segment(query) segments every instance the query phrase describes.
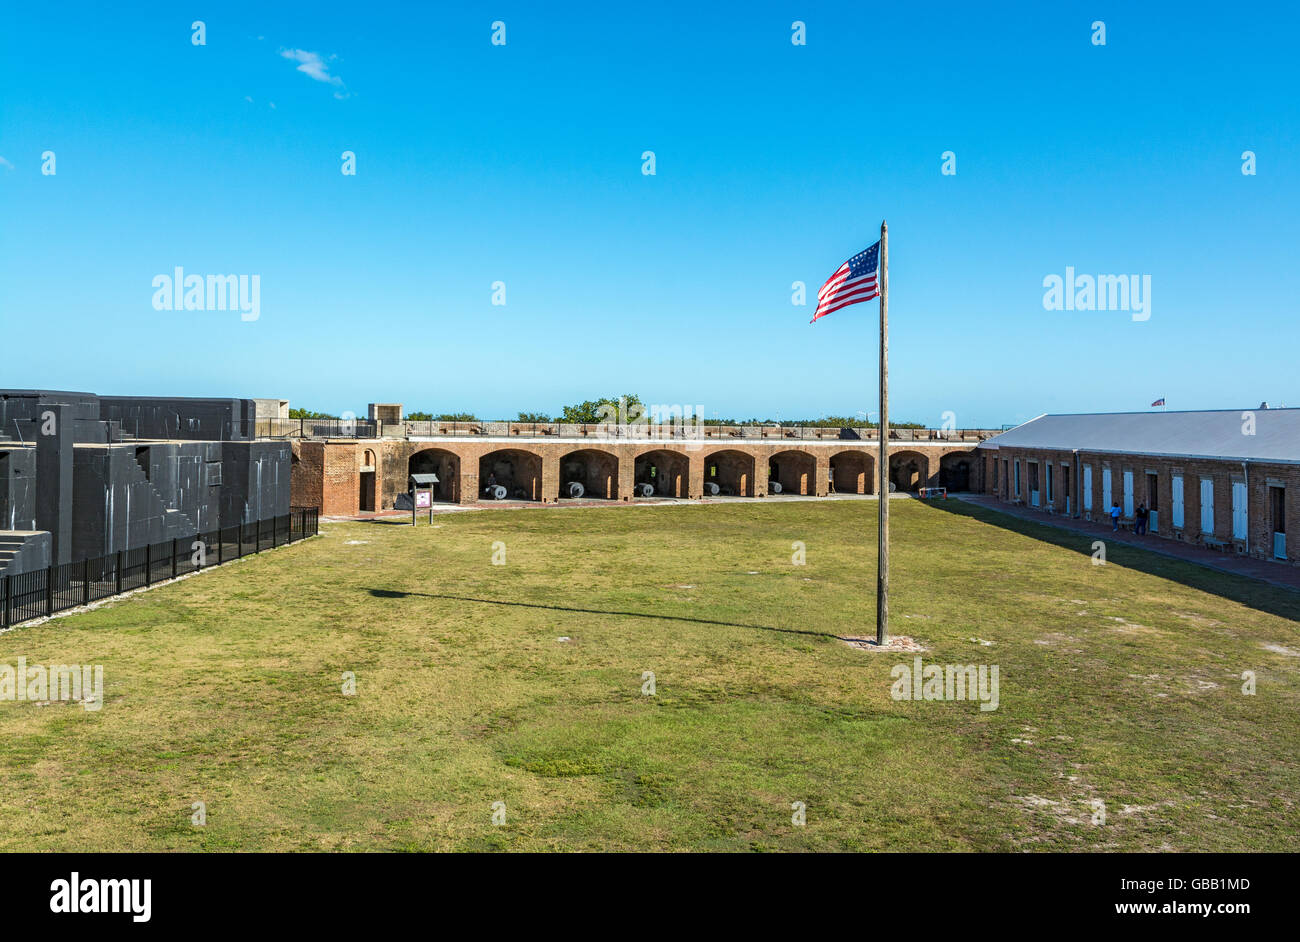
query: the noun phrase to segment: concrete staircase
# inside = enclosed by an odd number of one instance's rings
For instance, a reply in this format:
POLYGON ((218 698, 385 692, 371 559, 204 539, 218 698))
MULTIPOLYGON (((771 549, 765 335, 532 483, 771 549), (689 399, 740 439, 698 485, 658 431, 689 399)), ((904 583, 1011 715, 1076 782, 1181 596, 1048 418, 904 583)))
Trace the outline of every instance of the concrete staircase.
POLYGON ((51 561, 51 549, 50 534, 46 531, 34 531, 0 530, 0 576, 18 574, 48 567, 51 561))
POLYGON ((164 539, 181 538, 193 535, 198 532, 196 523, 181 510, 170 506, 141 469, 137 466, 127 469, 132 484, 143 485, 156 509, 161 510, 165 528, 164 539))

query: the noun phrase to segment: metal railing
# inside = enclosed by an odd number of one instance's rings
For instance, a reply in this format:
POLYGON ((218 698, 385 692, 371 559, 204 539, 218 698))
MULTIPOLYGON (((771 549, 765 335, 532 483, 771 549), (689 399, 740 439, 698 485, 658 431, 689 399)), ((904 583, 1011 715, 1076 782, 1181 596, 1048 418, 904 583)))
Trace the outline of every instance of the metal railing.
POLYGON ((265 550, 298 541, 318 533, 318 509, 305 507, 283 516, 194 535, 192 539, 178 539, 119 552, 106 556, 56 565, 25 573, 0 576, 0 629, 119 594, 265 550))
MULTIPOLYGON (((601 423, 585 424, 542 422, 406 420, 398 424, 367 420, 258 419, 257 426, 258 438, 433 438, 444 437, 605 439, 656 440, 750 440, 754 441, 817 440, 879 441, 879 429, 870 427, 813 427, 807 426, 699 424, 689 421, 658 424, 644 423, 601 423)), ((1000 433, 999 429, 940 429, 890 428, 890 441, 913 442, 979 442, 1000 433)))

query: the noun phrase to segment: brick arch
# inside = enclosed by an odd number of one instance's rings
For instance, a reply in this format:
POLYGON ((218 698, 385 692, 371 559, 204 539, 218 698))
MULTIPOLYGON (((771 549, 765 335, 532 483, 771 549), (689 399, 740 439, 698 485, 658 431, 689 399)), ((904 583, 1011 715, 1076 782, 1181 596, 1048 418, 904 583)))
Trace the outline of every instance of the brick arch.
POLYGON ((654 496, 680 498, 689 497, 689 473, 690 461, 685 453, 664 449, 651 449, 636 455, 634 463, 634 481, 636 485, 649 484, 654 488, 654 496))
POLYGON ((785 450, 771 455, 768 459, 768 494, 773 493, 772 482, 780 483, 780 493, 784 495, 816 495, 816 458, 808 452, 799 450, 785 450))
POLYGON ((505 486, 507 490, 507 499, 542 501, 542 458, 538 453, 516 448, 493 450, 479 458, 478 485, 480 489, 479 498, 483 498, 483 490, 492 482, 505 486))
POLYGON ((892 451, 888 454, 889 464, 889 480, 899 492, 915 491, 919 488, 929 486, 930 470, 929 457, 922 452, 910 450, 892 451))
POLYGON ((709 496, 707 492, 707 484, 714 483, 719 486, 722 494, 750 497, 755 496, 755 455, 749 452, 731 449, 723 449, 711 453, 705 456, 703 464, 703 480, 706 487, 705 496, 709 496))
MULTIPOLYGON (((407 460, 407 473, 433 473, 438 476, 439 482, 434 489, 433 497, 435 501, 458 502, 461 497, 460 487, 461 457, 453 451, 439 448, 426 448, 412 453, 407 460)), ((397 491, 404 491, 408 482, 402 481, 397 491)))
POLYGON ((829 465, 833 475, 831 480, 836 494, 873 494, 876 489, 876 461, 874 455, 862 450, 846 450, 833 455, 829 458, 829 465))
POLYGON ((559 459, 559 479, 557 483, 558 491, 552 498, 566 498, 570 496, 568 485, 572 482, 582 484, 584 491, 583 497, 614 500, 618 497, 619 460, 616 454, 609 450, 593 448, 583 448, 568 452, 559 459))

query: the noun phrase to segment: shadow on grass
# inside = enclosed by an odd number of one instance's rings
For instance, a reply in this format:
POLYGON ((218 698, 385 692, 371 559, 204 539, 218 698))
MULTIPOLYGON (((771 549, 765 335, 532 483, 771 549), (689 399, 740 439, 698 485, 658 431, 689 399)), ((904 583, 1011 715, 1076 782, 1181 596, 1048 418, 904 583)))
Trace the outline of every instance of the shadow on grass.
POLYGON ((1160 553, 1158 547, 1145 548, 1118 541, 1107 541, 1105 536, 1023 519, 1017 516, 961 500, 923 502, 926 507, 977 520, 1030 538, 1092 557, 1094 540, 1105 541, 1107 562, 1182 584, 1188 587, 1222 597, 1251 608, 1291 620, 1300 620, 1300 594, 1296 590, 1243 575, 1218 570, 1195 562, 1160 553))
POLYGON ((425 598, 499 606, 545 610, 570 613, 654 619, 757 630, 840 640, 844 639, 832 633, 707 619, 685 616, 630 611, 604 610, 545 604, 466 597, 452 595, 371 588, 367 591, 375 598, 398 599, 416 596, 425 598))

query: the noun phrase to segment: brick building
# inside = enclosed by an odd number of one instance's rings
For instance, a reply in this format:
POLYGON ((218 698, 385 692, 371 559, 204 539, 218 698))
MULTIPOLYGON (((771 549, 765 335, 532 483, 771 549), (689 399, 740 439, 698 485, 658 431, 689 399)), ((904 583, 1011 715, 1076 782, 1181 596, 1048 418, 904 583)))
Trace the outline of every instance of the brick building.
POLYGON ((1120 503, 1124 525, 1131 526, 1139 503, 1150 509, 1149 532, 1156 537, 1196 543, 1264 559, 1289 560, 1285 535, 1300 523, 1300 409, 1263 409, 1070 415, 1045 415, 989 439, 977 446, 984 492, 998 499, 1044 512, 1105 521, 1113 501, 1120 503))
MULTIPOLYGON (((716 494, 758 498, 771 494, 826 495, 834 484, 836 493, 874 494, 879 443, 871 439, 875 430, 705 426, 692 429, 689 438, 656 435, 653 427, 633 435, 602 426, 534 425, 523 423, 407 423, 365 429, 376 437, 306 437, 293 441, 292 505, 318 508, 323 514, 344 516, 394 507, 407 490, 411 473, 433 473, 439 477, 434 500, 461 504, 479 501, 488 483, 504 486, 509 498, 550 503, 581 493, 584 498, 626 501, 650 497, 697 498, 716 494)), ((980 489, 975 445, 992 431, 896 430, 890 444, 891 483, 899 491, 942 485, 954 490, 980 489)))

